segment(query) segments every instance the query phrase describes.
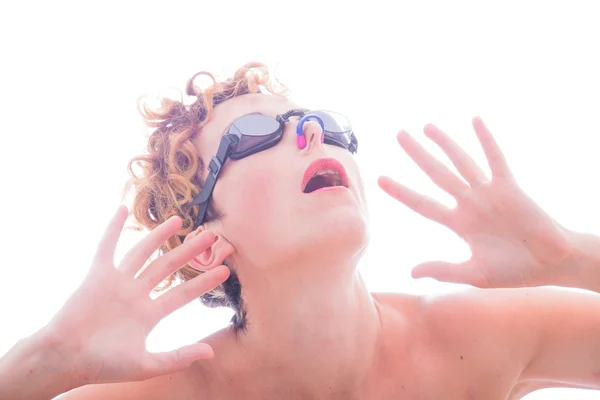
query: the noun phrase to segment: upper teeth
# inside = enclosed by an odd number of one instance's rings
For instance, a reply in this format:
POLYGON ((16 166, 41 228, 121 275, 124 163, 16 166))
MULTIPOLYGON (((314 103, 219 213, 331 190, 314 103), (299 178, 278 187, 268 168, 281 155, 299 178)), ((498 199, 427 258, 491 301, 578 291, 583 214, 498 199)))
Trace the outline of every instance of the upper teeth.
POLYGON ((313 177, 315 176, 330 175, 330 178, 328 178, 329 183, 333 186, 339 186, 342 184, 340 175, 338 171, 330 169, 325 169, 327 170, 323 170, 319 171, 313 175, 313 177))
POLYGON ((314 176, 318 176, 328 174, 334 174, 339 176, 339 175, 338 171, 330 169, 325 169, 327 170, 318 171, 318 172, 314 174, 314 176))

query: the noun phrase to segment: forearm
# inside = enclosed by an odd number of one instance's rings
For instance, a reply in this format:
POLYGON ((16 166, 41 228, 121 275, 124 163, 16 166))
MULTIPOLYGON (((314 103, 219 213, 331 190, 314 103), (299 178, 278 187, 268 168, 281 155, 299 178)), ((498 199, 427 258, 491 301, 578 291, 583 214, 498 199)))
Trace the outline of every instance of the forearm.
POLYGON ((0 359, 0 399, 51 399, 80 385, 74 381, 73 375, 69 369, 70 364, 61 350, 58 342, 53 340, 46 332, 41 331, 20 341, 0 359))
POLYGON ((569 232, 573 248, 572 254, 565 260, 557 277, 556 282, 552 282, 552 285, 584 289, 600 293, 600 237, 590 234, 573 232, 569 232))

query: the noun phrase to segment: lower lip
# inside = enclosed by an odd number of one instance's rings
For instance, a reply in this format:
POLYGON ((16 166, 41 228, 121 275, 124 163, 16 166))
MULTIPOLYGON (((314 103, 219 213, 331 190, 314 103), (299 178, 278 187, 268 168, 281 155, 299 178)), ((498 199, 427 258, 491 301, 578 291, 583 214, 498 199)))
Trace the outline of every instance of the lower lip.
POLYGON ((308 194, 310 194, 320 192, 332 191, 347 190, 347 188, 343 186, 334 186, 330 187, 324 187, 316 190, 308 194))

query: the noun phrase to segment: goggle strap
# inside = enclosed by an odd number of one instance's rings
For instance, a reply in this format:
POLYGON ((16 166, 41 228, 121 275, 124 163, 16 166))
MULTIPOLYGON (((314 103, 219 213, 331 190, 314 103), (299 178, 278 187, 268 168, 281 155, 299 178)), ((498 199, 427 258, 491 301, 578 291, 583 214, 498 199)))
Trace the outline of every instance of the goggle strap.
POLYGON ((357 152, 357 140, 355 135, 353 134, 352 133, 350 143, 348 147, 348 150, 353 154, 357 152))
POLYGON ((234 135, 225 135, 221 140, 216 156, 213 156, 207 169, 210 171, 202 189, 198 196, 189 204, 191 206, 199 204, 200 205, 196 222, 195 228, 202 224, 207 210, 210 198, 219 175, 223 166, 230 154, 232 146, 238 143, 239 139, 234 135))

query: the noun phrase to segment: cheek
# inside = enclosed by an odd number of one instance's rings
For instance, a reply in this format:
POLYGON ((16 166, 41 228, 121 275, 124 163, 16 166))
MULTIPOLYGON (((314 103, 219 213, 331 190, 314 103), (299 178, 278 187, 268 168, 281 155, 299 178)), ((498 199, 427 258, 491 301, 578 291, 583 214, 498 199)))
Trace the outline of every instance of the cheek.
POLYGON ((238 187, 239 196, 235 199, 239 208, 245 210, 245 216, 253 223, 267 219, 269 215, 269 210, 272 210, 276 200, 274 193, 275 182, 272 176, 258 172, 254 172, 241 181, 238 187))
POLYGON ((233 174, 227 184, 222 186, 223 193, 216 193, 219 199, 223 197, 224 201, 219 203, 224 205, 222 210, 226 216, 227 223, 231 228, 231 234, 242 238, 245 243, 251 237, 256 237, 258 231, 263 235, 269 235, 269 230, 275 222, 282 219, 283 206, 292 200, 282 198, 286 191, 282 186, 282 177, 278 176, 269 168, 247 168, 233 174))

